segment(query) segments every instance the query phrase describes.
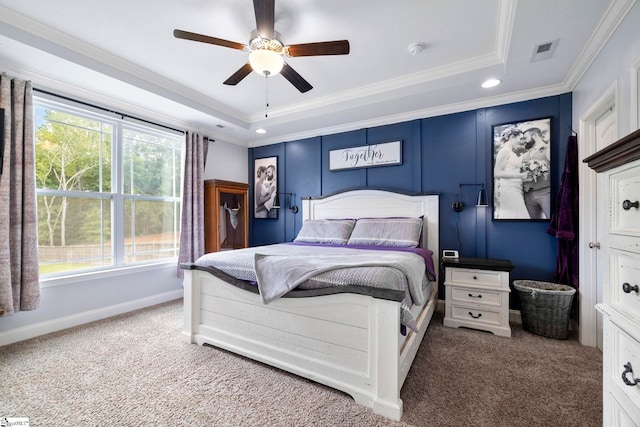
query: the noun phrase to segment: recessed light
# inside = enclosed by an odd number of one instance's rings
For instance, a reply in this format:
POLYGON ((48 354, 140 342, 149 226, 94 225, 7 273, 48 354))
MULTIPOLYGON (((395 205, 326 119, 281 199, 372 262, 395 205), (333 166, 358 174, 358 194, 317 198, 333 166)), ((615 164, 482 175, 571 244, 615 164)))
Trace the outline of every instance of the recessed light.
POLYGON ((482 85, 483 88, 489 88, 497 86, 499 83, 500 85, 500 80, 491 78, 491 79, 486 80, 482 85))
POLYGON ((259 129, 258 130, 257 128, 256 133, 262 134, 265 134, 266 132, 266 130, 261 128, 259 129))

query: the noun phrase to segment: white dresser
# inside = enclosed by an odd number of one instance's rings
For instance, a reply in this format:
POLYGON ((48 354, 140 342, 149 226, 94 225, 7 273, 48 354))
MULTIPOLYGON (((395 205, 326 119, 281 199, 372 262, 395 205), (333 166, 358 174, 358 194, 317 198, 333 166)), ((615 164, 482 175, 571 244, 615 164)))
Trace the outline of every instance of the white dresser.
POLYGON ((511 332, 509 321, 509 314, 510 272, 513 268, 513 264, 507 260, 482 259, 474 258, 444 258, 442 262, 446 270, 444 284, 446 288, 444 325, 450 327, 465 327, 489 331, 500 336, 511 337, 511 332))
POLYGON ((604 174, 607 185, 603 196, 608 204, 605 235, 601 245, 605 255, 603 270, 603 303, 595 306, 603 315, 603 397, 604 401, 603 426, 640 426, 640 130, 585 159, 591 169, 604 174))

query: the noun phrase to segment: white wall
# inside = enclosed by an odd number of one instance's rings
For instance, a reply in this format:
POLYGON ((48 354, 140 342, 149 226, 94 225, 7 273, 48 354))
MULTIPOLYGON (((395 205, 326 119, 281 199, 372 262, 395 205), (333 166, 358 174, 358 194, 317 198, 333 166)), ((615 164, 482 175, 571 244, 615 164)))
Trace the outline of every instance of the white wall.
POLYGON ((248 148, 218 140, 209 143, 206 163, 205 168, 205 180, 212 179, 218 179, 243 183, 248 183, 248 148))
POLYGON ((183 297, 182 296, 182 281, 176 277, 176 263, 161 265, 119 269, 108 273, 104 272, 80 275, 63 279, 46 280, 41 283, 41 300, 39 309, 17 313, 12 316, 0 318, 0 346, 89 322, 183 297))
MULTIPOLYGON (((631 107, 632 103, 632 92, 637 89, 632 85, 631 76, 633 65, 637 67, 640 60, 640 2, 637 2, 629 12, 621 24, 582 77, 572 92, 573 96, 572 114, 573 118, 573 128, 578 131, 580 119, 589 109, 612 85, 617 83, 618 91, 618 136, 622 137, 637 129, 637 119, 632 119, 632 113, 636 109, 631 107)), ((586 157, 589 153, 581 153, 580 158, 586 157)))

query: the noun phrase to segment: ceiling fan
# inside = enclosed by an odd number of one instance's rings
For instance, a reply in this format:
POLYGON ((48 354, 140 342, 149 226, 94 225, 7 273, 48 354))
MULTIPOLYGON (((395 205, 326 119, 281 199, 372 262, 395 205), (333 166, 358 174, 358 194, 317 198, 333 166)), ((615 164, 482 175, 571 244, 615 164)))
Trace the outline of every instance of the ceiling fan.
POLYGON ((348 40, 343 40, 287 45, 282 42, 282 37, 274 30, 275 14, 275 0, 253 0, 256 23, 256 30, 252 32, 249 44, 244 44, 204 35, 176 29, 174 31, 174 36, 178 38, 216 45, 249 52, 249 61, 229 77, 223 84, 228 85, 236 85, 246 77, 252 70, 266 77, 280 73, 294 86, 301 92, 304 93, 314 88, 284 60, 284 56, 291 57, 333 55, 343 55, 349 53, 350 47, 348 40))

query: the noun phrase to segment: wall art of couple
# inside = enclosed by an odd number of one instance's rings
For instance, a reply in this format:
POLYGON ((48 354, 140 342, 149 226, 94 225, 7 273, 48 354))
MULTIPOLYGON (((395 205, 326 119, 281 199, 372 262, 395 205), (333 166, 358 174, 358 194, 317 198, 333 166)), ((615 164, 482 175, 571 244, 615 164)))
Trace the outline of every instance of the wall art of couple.
POLYGON ((276 208, 277 186, 277 157, 271 157, 269 158, 254 159, 254 177, 255 181, 254 194, 254 218, 278 218, 278 209, 276 208))
POLYGON ((551 163, 551 118, 541 119, 493 126, 493 157, 494 161, 493 176, 493 220, 534 220, 549 221, 551 214, 551 189, 550 185, 551 163))

